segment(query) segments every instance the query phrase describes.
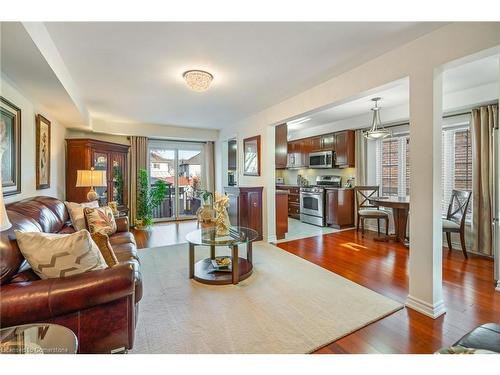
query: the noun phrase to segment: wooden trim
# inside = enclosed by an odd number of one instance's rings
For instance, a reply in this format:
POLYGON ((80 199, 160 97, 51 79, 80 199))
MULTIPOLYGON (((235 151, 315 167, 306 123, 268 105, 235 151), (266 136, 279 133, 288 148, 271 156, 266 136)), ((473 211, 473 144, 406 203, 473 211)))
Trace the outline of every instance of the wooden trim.
POLYGON ((38 190, 50 188, 51 166, 51 122, 41 115, 37 113, 36 118, 36 139, 35 137, 36 145, 36 190, 38 190), (41 121, 48 125, 48 133, 49 137, 48 142, 48 181, 45 185, 40 183, 40 174, 39 170, 40 158, 40 133, 41 121))
POLYGON ((257 136, 246 138, 243 141, 243 150, 244 156, 243 171, 245 176, 260 176, 261 174, 261 137, 262 136, 258 135, 257 136), (245 171, 245 143, 253 141, 256 140, 257 142, 257 173, 249 173, 245 171))

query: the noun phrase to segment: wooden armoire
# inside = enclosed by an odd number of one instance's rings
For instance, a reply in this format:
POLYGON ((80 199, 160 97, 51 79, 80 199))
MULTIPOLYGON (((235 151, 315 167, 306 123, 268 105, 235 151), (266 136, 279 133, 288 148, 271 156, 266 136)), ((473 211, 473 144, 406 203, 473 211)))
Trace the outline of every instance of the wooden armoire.
POLYGON ((224 190, 229 199, 229 204, 228 213, 231 225, 245 227, 253 229, 258 233, 257 241, 262 240, 263 239, 262 198, 263 187, 225 187, 224 190))
POLYGON ((88 170, 92 168, 106 171, 107 187, 96 187, 95 190, 99 196, 99 205, 105 205, 111 201, 117 201, 120 212, 128 210, 128 183, 129 179, 128 170, 128 158, 129 146, 125 145, 86 138, 80 139, 66 139, 66 200, 79 203, 87 201, 86 196, 90 188, 76 187, 77 170, 88 170))

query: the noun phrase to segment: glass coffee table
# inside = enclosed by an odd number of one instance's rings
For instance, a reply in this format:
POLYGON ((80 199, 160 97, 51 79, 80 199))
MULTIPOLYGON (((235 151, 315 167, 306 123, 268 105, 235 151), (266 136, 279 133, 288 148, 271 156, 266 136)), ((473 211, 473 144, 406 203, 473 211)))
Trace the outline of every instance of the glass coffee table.
POLYGON ((252 242, 258 237, 258 233, 254 230, 249 228, 235 226, 230 228, 230 233, 226 236, 217 236, 215 228, 202 228, 189 233, 185 238, 189 244, 189 278, 194 279, 201 283, 215 285, 237 284, 251 275, 253 269, 252 256, 252 242), (231 248, 231 264, 229 268, 225 270, 219 270, 214 267, 212 260, 216 260, 216 247, 225 246, 231 248), (206 258, 195 263, 195 246, 206 246, 210 247, 210 258, 206 258), (238 246, 241 244, 247 244, 247 250, 246 259, 239 257, 238 246))
POLYGON ((0 354, 76 354, 78 346, 77 338, 71 330, 63 326, 57 324, 41 323, 39 324, 29 324, 3 328, 0 331, 0 354))

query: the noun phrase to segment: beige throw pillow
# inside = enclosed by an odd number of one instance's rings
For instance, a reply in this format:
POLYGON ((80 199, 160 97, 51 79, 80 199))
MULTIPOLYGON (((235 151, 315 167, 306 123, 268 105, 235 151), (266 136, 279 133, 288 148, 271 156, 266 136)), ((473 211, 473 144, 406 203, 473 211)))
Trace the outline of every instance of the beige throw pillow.
POLYGON ((117 228, 114 216, 111 208, 107 206, 106 207, 92 208, 85 208, 84 211, 85 219, 88 229, 91 234, 99 232, 108 235, 108 236, 113 234, 116 232, 117 228))
POLYGON ((59 278, 107 268, 107 265, 97 246, 91 237, 90 233, 86 230, 82 230, 75 233, 69 234, 55 234, 39 232, 27 232, 15 231, 18 245, 21 252, 31 266, 34 272, 42 279, 59 278))
POLYGON ((113 267, 119 263, 112 247, 109 241, 109 237, 105 234, 97 232, 90 235, 98 247, 102 255, 106 262, 109 267, 113 267))
POLYGON ((85 219, 83 210, 87 207, 94 208, 98 208, 98 201, 93 201, 89 202, 85 202, 80 204, 72 202, 64 202, 68 210, 70 218, 72 222, 74 230, 78 231, 86 229, 85 219))

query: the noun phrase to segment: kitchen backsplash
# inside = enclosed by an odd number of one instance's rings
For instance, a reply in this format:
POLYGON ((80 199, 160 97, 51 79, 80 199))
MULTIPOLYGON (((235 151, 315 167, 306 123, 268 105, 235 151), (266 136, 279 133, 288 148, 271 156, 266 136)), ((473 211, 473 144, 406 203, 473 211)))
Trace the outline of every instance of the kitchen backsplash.
POLYGON ((276 169, 276 177, 282 177, 284 180, 284 184, 297 185, 297 175, 300 174, 309 181, 309 184, 314 184, 317 176, 324 175, 337 175, 342 176, 342 185, 344 185, 351 176, 355 176, 356 168, 332 169, 315 169, 306 168, 302 169, 276 169))

